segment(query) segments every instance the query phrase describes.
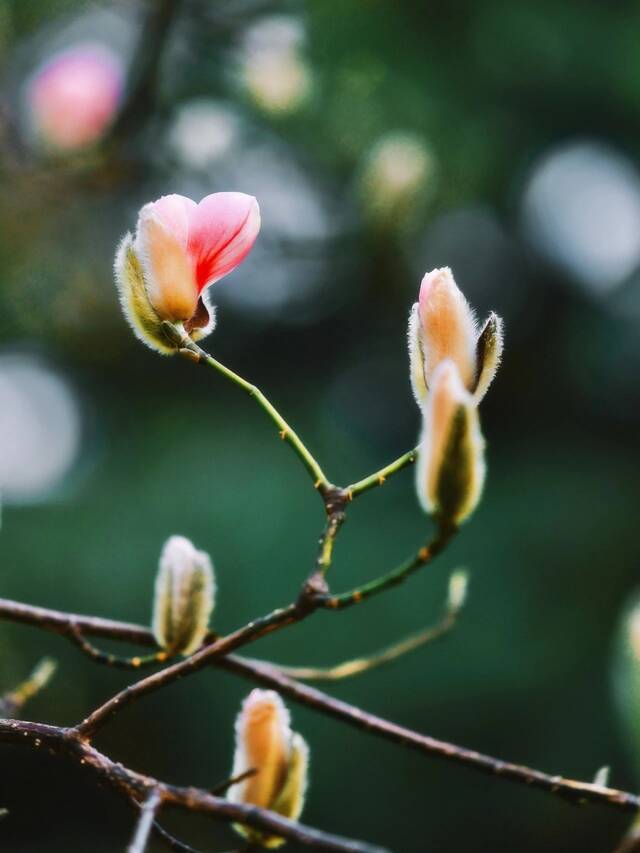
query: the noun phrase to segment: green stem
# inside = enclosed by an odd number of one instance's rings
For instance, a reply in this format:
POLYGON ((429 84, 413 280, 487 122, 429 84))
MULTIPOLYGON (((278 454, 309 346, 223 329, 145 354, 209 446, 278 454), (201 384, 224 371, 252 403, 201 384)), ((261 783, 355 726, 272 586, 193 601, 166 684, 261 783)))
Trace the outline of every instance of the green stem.
POLYGON ((334 681, 353 677, 393 662, 404 655, 414 651, 445 636, 454 627, 459 611, 448 609, 438 623, 413 634, 369 656, 351 659, 330 667, 299 667, 274 664, 277 668, 288 676, 297 679, 307 680, 334 681))
POLYGON ((323 606, 332 609, 341 609, 356 604, 403 582, 413 573, 422 566, 432 561, 444 548, 456 531, 455 527, 442 527, 432 541, 424 546, 413 556, 390 572, 361 586, 341 594, 327 596, 323 602, 323 606))
POLYGON ((280 438, 291 446, 298 456, 314 481, 315 488, 322 494, 330 487, 330 483, 317 461, 302 441, 298 435, 258 387, 243 378, 207 353, 191 341, 183 341, 184 348, 198 355, 201 361, 216 370, 251 396, 272 420, 279 430, 280 438))
POLYGON ((418 448, 417 447, 403 454, 403 455, 378 471, 361 480, 356 482, 345 488, 351 499, 373 488, 383 485, 390 476, 401 470, 409 465, 414 463, 417 457, 418 448))

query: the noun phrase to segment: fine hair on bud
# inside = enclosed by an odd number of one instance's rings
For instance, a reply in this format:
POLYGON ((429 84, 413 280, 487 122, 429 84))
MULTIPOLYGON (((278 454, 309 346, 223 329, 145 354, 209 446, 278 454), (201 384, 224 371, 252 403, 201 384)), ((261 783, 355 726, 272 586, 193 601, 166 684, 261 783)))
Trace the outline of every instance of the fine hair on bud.
MULTIPOLYGON (((300 735, 292 731, 289 712, 278 693, 268 690, 254 689, 245 699, 235 723, 236 742, 232 774, 232 779, 254 769, 253 775, 231 786, 227 795, 230 801, 239 804, 252 805, 271 810, 291 820, 297 820, 303 808, 307 785, 309 752, 307 744, 300 735)), ((284 844, 284 839, 240 825, 235 825, 236 830, 251 842, 266 848, 275 848, 284 844)))
POLYGON ((433 384, 435 373, 441 363, 448 360, 455 364, 464 388, 474 394, 478 403, 484 396, 496 373, 503 349, 502 320, 492 312, 479 333, 473 310, 457 285, 450 268, 433 269, 425 275, 421 284, 418 302, 413 305, 409 318, 408 335, 411 386, 418 405, 422 407, 426 402, 433 384))
POLYGON ((163 332, 163 322, 172 324, 184 334, 195 341, 207 336, 215 328, 215 312, 207 289, 233 271, 246 257, 256 240, 260 226, 259 206, 255 198, 239 192, 219 192, 207 196, 198 203, 189 198, 175 194, 164 196, 143 206, 139 212, 134 236, 126 234, 116 254, 115 269, 116 282, 125 316, 137 337, 154 350, 166 354, 176 353, 177 347, 163 332))
POLYGON ((476 346, 476 355, 478 367, 478 378, 473 393, 476 404, 482 400, 493 380, 501 362, 504 347, 503 336, 503 320, 492 311, 479 334, 476 346))
POLYGON ((197 550, 187 538, 180 536, 171 536, 165 544, 161 554, 155 585, 152 626, 156 642, 170 654, 190 655, 200 647, 207 633, 215 597, 215 582, 212 564, 207 553, 197 550))
POLYGON ((484 454, 484 442, 480 429, 476 403, 470 393, 464 388, 456 366, 452 361, 445 361, 436 370, 423 418, 423 431, 419 449, 416 476, 417 492, 423 508, 438 519, 443 526, 458 526, 473 512, 481 496, 485 473, 484 454))

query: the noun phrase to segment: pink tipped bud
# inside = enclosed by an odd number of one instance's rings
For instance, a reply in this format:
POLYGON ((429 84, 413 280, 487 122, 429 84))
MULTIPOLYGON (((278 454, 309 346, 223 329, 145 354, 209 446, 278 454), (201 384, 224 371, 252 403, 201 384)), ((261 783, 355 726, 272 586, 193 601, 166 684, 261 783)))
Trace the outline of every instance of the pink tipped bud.
POLYGON ((146 205, 140 210, 135 237, 126 234, 117 253, 115 271, 123 309, 137 336, 151 347, 161 352, 174 352, 173 348, 161 332, 162 321, 183 324, 185 331, 195 340, 201 339, 214 328, 213 311, 206 297, 205 288, 229 273, 244 260, 255 242, 260 226, 260 213, 256 199, 245 194, 229 192, 209 195, 198 204, 181 195, 169 195, 146 205))
POLYGON ((75 46, 51 58, 35 72, 27 87, 28 108, 34 129, 43 142, 62 151, 69 151, 81 148, 96 142, 104 133, 113 120, 122 97, 124 74, 121 59, 103 46, 88 43, 75 46))
POLYGON ((438 365, 446 359, 450 359, 455 363, 464 386, 468 388, 474 382, 476 372, 475 345, 477 335, 474 315, 464 296, 457 286, 449 268, 435 269, 423 278, 420 290, 418 307, 426 383, 429 388, 434 373, 438 365))
MULTIPOLYGON (((254 689, 245 700, 236 721, 236 746, 232 776, 236 777, 252 769, 256 771, 252 776, 232 786, 227 796, 232 802, 253 805, 272 810, 292 820, 297 819, 302 811, 307 783, 308 767, 308 748, 302 737, 291 730, 289 713, 277 692, 254 689)), ((268 836, 244 826, 236 826, 238 831, 253 842, 269 848, 279 847, 285 840, 276 836, 268 836)))
POLYGON ((439 365, 434 374, 424 417, 423 436, 420 445, 416 475, 417 492, 421 503, 426 511, 437 516, 443 524, 458 525, 468 517, 475 508, 480 498, 484 481, 484 442, 480 429, 476 405, 471 395, 463 386, 457 367, 450 359, 439 365))
POLYGON ((502 350, 502 322, 496 314, 491 314, 479 336, 473 312, 464 296, 457 286, 449 268, 435 269, 423 277, 418 302, 413 306, 409 321, 408 336, 412 387, 418 404, 422 406, 426 402, 435 371, 443 361, 449 359, 456 365, 461 381, 466 389, 476 393, 477 402, 484 396, 496 372, 502 350))

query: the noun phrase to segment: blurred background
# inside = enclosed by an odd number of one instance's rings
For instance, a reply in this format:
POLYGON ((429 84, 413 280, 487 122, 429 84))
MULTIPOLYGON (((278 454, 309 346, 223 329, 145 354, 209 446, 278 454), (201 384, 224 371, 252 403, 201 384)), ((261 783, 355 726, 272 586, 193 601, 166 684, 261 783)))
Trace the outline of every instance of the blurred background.
MULTIPOLYGON (((330 688, 336 695, 426 733, 552 772, 589 780, 605 764, 615 787, 640 788, 640 619, 619 620, 638 581, 637 535, 640 404, 640 5, 632 2, 493 0, 152 1, 5 0, 0 6, 0 384, 0 595, 51 607, 148 623, 158 554, 169 534, 184 534, 212 554, 220 586, 214 626, 223 632, 293 597, 314 559, 323 513, 302 469, 258 408, 220 377, 154 354, 135 341, 119 311, 111 270, 115 246, 143 203, 173 191, 198 198, 222 189, 257 195, 264 216, 262 233, 248 261, 214 288, 219 326, 207 343, 217 357, 261 386, 309 444, 333 480, 344 484, 366 475, 414 445, 420 420, 409 386, 405 337, 407 316, 425 270, 448 264, 481 317, 493 308, 506 319, 504 365, 482 408, 490 470, 483 504, 445 555, 408 584, 345 615, 324 614, 255 646, 252 653, 287 663, 325 665, 368 652, 438 617, 450 572, 462 564, 471 573, 470 600, 454 635, 393 665, 330 688)), ((403 851, 551 851, 597 853, 613 850, 628 827, 628 816, 597 807, 573 808, 558 799, 413 754, 294 706, 293 722, 311 744, 313 765, 305 822, 403 851)), ((113 757, 174 783, 211 786, 229 774, 233 718, 249 685, 228 674, 207 672, 143 701, 112 725, 100 741, 113 757)), ((133 826, 129 809, 90 777, 52 759, 2 747, 0 847, 12 853, 122 851, 133 826)), ((429 531, 407 470, 353 506, 337 550, 330 583, 339 591, 387 570, 413 552, 429 531)), ((25 627, 0 624, 0 690, 15 685, 45 652, 59 659, 58 675, 25 712, 34 719, 70 725, 130 679, 126 674, 95 667, 63 640, 25 627)), ((170 815, 166 824, 205 852, 241 847, 229 829, 198 817, 170 815)))

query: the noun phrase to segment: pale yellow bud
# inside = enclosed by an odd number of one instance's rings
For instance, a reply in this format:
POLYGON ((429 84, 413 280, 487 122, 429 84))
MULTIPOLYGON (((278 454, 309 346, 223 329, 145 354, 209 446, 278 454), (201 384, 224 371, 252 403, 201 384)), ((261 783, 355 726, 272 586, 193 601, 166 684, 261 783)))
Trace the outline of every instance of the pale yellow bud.
POLYGON ((162 552, 156 581, 152 624, 154 636, 159 645, 171 654, 189 655, 200 647, 207 633, 215 596, 215 583, 212 565, 209 556, 204 552, 196 550, 189 540, 181 536, 172 536, 166 543, 162 552))
MULTIPOLYGON (((236 777, 250 770, 256 770, 255 774, 231 787, 227 795, 231 802, 257 806, 274 811, 295 821, 302 811, 307 784, 308 768, 308 747, 303 738, 291 730, 289 712, 278 694, 273 691, 254 689, 244 701, 235 725, 236 743, 232 776, 236 777)), ((238 824, 235 829, 253 842, 268 848, 276 848, 285 842, 279 836, 270 836, 238 824)))
POLYGON ((423 508, 438 517, 442 523, 458 525, 468 517, 479 501, 484 481, 484 442, 480 429, 476 405, 471 395, 463 386, 457 367, 450 359, 440 364, 434 373, 424 416, 423 435, 421 440, 416 471, 417 492, 423 508))

